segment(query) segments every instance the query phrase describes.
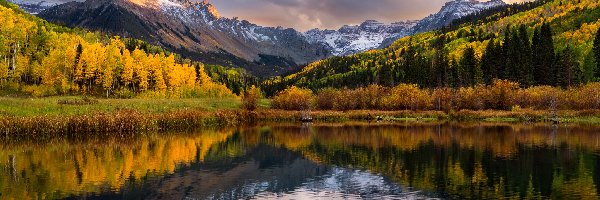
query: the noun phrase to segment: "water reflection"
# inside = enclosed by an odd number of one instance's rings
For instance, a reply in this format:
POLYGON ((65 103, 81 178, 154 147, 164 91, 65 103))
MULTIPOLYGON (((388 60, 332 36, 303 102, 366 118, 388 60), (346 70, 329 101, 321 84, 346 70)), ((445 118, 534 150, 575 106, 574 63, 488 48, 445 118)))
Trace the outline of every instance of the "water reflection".
POLYGON ((40 144, 32 142, 7 143, 0 146, 0 199, 73 198, 104 199, 232 199, 258 198, 287 199, 310 198, 414 198, 429 197, 471 199, 519 198, 598 199, 600 175, 599 136, 597 127, 493 124, 382 124, 351 123, 347 124, 270 124, 253 127, 219 130, 205 130, 190 134, 155 134, 130 141, 108 140, 78 142, 62 141, 40 144))

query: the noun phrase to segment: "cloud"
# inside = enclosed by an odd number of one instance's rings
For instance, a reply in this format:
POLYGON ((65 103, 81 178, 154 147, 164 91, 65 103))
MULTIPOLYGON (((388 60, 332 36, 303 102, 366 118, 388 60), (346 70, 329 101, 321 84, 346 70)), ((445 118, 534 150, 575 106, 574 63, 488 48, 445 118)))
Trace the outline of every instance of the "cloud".
MULTIPOLYGON (((222 15, 228 17, 238 17, 261 25, 291 27, 304 31, 311 28, 332 29, 337 29, 343 25, 350 24, 358 24, 368 19, 373 19, 387 23, 396 22, 404 20, 418 20, 438 11, 444 4, 451 0, 208 0, 217 7, 222 15)), ((503 0, 509 3, 522 2, 531 0, 503 0)))
POLYGON ((412 19, 420 19, 439 10, 447 0, 211 0, 210 2, 216 6, 222 15, 229 17, 238 17, 261 25, 272 26, 280 26, 296 28, 300 30, 306 30, 311 28, 332 29, 336 29, 345 24, 358 24, 368 19, 373 19, 388 23, 412 19))
MULTIPOLYGON (((395 22, 405 20, 415 20, 420 19, 438 11, 448 0, 208 0, 210 3, 214 4, 222 15, 229 18, 234 17, 247 20, 253 23, 266 26, 278 26, 295 28, 302 31, 314 28, 327 29, 337 29, 344 25, 359 24, 368 19, 372 19, 387 23, 395 22)), ((503 0, 508 3, 527 1, 528 0, 503 0)), ((52 2, 65 2, 74 0, 44 0, 52 2)), ((18 1, 38 2, 42 0, 13 0, 18 1)))

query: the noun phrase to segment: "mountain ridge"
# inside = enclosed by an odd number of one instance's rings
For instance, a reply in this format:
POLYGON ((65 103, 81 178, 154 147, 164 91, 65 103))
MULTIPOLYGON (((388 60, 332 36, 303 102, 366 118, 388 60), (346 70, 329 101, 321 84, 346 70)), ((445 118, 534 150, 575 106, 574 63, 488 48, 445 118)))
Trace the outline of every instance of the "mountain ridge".
POLYGON ((303 33, 291 28, 273 27, 264 27, 245 20, 222 17, 214 6, 207 1, 195 2, 187 0, 88 0, 84 2, 72 2, 56 6, 42 11, 39 16, 49 21, 72 27, 81 27, 113 33, 124 36, 145 40, 152 44, 159 45, 192 59, 213 64, 232 66, 239 65, 256 74, 269 76, 281 74, 294 69, 298 66, 333 56, 343 56, 386 47, 400 38, 447 25, 455 18, 495 6, 504 4, 501 0, 494 0, 482 3, 475 1, 457 0, 449 2, 437 13, 422 20, 405 21, 388 24, 380 23, 374 20, 368 20, 359 25, 346 25, 337 30, 323 30, 313 29, 303 33))
POLYGON ((396 22, 389 24, 384 24, 374 20, 367 20, 359 25, 350 26, 346 24, 337 30, 326 30, 312 29, 304 33, 308 38, 310 43, 325 43, 335 56, 344 56, 362 52, 369 50, 385 48, 390 45, 396 40, 400 38, 440 28, 448 25, 454 20, 487 9, 507 4, 500 0, 492 0, 485 2, 481 2, 474 0, 455 0, 448 2, 436 13, 430 15, 420 20, 408 20, 396 22))

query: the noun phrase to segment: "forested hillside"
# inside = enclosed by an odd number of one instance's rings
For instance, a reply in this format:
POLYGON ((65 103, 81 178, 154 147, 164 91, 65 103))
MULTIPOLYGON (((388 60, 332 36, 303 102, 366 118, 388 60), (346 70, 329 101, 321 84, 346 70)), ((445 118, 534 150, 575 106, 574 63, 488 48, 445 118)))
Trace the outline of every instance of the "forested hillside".
POLYGON ((600 39, 597 34, 600 23, 600 3, 595 0, 555 0, 527 3, 501 7, 473 15, 454 23, 449 27, 436 31, 428 32, 400 39, 388 48, 344 57, 334 57, 309 64, 300 72, 283 77, 276 77, 264 82, 264 87, 271 95, 292 85, 308 88, 315 91, 328 87, 341 88, 345 87, 354 88, 376 84, 384 86, 393 86, 403 83, 417 84, 421 87, 435 88, 440 87, 467 87, 482 84, 491 84, 494 79, 503 79, 518 82, 522 86, 546 85, 568 87, 595 80, 599 77, 597 60, 600 60, 600 39))
MULTIPOLYGON (((0 66, 4 66, 9 70, 0 70, 0 86, 3 92, 16 93, 27 93, 37 96, 42 96, 62 94, 76 94, 99 95, 126 97, 139 96, 180 97, 212 97, 233 96, 233 92, 223 84, 214 82, 208 75, 201 63, 193 63, 188 60, 184 60, 175 55, 141 41, 112 37, 99 33, 94 33, 76 29, 70 29, 48 23, 34 16, 25 13, 16 6, 1 0, 0 6, 0 66)), ((226 75, 214 75, 219 77, 224 76, 223 81, 230 81, 239 93, 240 87, 232 83, 241 79, 241 71, 230 72, 226 75)), ((217 68, 211 67, 211 73, 219 72, 217 68)))

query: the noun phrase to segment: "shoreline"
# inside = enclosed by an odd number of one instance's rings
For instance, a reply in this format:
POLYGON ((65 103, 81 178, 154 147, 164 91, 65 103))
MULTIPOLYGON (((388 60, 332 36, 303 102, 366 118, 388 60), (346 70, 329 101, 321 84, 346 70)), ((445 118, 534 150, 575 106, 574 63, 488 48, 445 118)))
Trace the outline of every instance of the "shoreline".
MULTIPOLYGON (((15 116, 0 116, 0 134, 5 137, 17 137, 45 139, 56 137, 75 138, 93 136, 115 136, 123 138, 131 137, 144 132, 179 131, 193 130, 205 127, 235 126, 268 122, 282 122, 301 123, 301 117, 307 112, 297 111, 289 111, 269 109, 261 109, 257 111, 247 111, 239 109, 225 109, 213 111, 205 111, 197 109, 186 109, 162 113, 144 113, 134 110, 122 110, 111 112, 103 112, 66 116, 50 116, 46 115, 19 117, 15 116)), ((526 110, 518 111, 498 111, 494 110, 480 111, 465 110, 447 113, 440 111, 393 111, 356 110, 352 111, 313 111, 309 113, 314 122, 325 122, 378 121, 378 117, 387 122, 497 122, 520 123, 554 123, 547 116, 547 111, 526 110)), ((576 124, 600 126, 600 110, 588 110, 580 111, 564 110, 557 112, 559 123, 576 124)))

